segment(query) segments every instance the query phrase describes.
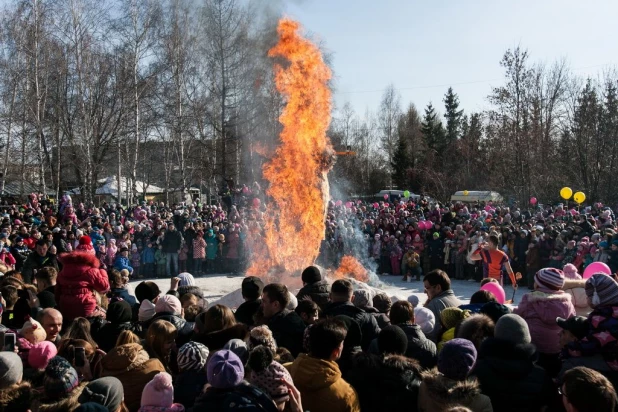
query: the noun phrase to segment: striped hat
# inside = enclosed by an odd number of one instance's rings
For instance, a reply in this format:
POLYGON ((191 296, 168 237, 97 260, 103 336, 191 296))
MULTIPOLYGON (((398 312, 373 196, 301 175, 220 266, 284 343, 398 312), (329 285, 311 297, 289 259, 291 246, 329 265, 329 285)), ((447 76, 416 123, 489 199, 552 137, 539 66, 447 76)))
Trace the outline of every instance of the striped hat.
POLYGON ((603 306, 618 305, 618 284, 609 276, 603 273, 595 273, 586 281, 585 290, 587 297, 591 299, 591 302, 594 307, 603 306))
POLYGON ((551 293, 559 291, 564 287, 565 278, 564 274, 561 270, 554 268, 545 268, 540 270, 535 274, 534 279, 536 284, 538 285, 538 289, 544 292, 551 293))
POLYGON ((178 352, 177 359, 178 368, 181 372, 193 370, 198 371, 204 370, 209 354, 209 349, 204 345, 197 342, 191 341, 181 346, 178 352))

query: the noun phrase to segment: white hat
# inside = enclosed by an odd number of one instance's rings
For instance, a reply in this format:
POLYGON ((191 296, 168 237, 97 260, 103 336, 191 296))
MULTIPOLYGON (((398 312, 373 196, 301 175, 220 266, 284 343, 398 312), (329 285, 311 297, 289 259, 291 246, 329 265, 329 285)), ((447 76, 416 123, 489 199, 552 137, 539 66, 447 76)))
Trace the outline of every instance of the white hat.
POLYGON ((414 309, 415 319, 415 323, 420 326, 423 333, 427 335, 433 331, 435 326, 435 316, 432 311, 426 308, 422 307, 415 307, 414 309))

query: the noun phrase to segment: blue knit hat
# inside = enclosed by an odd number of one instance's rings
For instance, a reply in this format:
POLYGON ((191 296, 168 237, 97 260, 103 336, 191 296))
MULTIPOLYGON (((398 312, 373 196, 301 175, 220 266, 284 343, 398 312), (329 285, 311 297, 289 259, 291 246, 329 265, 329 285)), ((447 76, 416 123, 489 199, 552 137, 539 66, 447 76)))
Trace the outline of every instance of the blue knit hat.
POLYGON ((51 399, 60 399, 65 397, 73 391, 79 384, 79 379, 76 371, 67 360, 59 356, 56 356, 50 360, 45 370, 43 381, 44 391, 46 396, 51 399))
POLYGON ((472 369, 475 363, 477 356, 477 352, 472 342, 466 339, 455 338, 445 343, 438 356, 438 371, 448 378, 459 381, 465 380, 472 369))

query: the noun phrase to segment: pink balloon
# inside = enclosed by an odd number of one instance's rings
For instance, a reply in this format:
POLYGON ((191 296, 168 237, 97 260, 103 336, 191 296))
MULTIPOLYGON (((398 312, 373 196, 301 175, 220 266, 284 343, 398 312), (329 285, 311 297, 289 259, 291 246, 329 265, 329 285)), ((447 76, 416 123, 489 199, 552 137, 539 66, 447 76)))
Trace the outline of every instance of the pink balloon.
POLYGON ((490 212, 492 209, 490 205, 486 205, 484 209, 486 212, 490 212))
POLYGON ((424 221, 422 221, 418 222, 418 225, 417 225, 420 230, 426 230, 425 223, 424 221))
POLYGON ((349 201, 348 202, 347 201, 345 205, 346 207, 347 208, 351 208, 353 205, 353 203, 349 201))
POLYGON ((373 203, 373 207, 376 209, 380 208, 379 207, 379 205, 376 201, 376 203, 373 203))
POLYGON ((425 226, 427 230, 428 230, 432 229, 434 225, 433 222, 429 221, 425 221, 425 226))
POLYGON ((506 297, 505 292, 501 285, 499 283, 493 282, 489 282, 482 286, 481 290, 487 291, 493 294, 495 297, 498 303, 503 304, 505 303, 506 297))
POLYGON ((535 197, 531 197, 530 202, 532 205, 536 205, 537 201, 537 198, 535 197))
POLYGON ((340 206, 342 205, 342 201, 341 200, 337 200, 335 204, 338 208, 340 206))
POLYGON ((386 194, 382 197, 386 200, 390 199, 389 198, 389 195, 387 194, 386 194))
POLYGON ((585 268, 583 275, 582 274, 583 279, 587 279, 591 277, 593 274, 597 273, 601 273, 605 274, 609 276, 612 272, 608 265, 602 262, 593 262, 585 268))

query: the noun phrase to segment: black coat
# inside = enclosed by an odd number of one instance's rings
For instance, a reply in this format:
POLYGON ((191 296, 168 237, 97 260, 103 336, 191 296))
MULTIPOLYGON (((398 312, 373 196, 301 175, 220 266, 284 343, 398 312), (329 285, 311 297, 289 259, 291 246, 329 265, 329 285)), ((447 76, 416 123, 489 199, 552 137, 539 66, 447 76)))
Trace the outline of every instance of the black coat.
POLYGON ((287 309, 276 314, 267 321, 267 325, 270 329, 276 342, 279 347, 283 347, 289 350, 295 358, 299 353, 301 353, 303 348, 303 341, 305 325, 300 316, 296 312, 287 310, 287 309))
POLYGON ((239 410, 271 412, 278 412, 274 403, 268 395, 256 387, 244 382, 239 385, 230 389, 219 389, 210 387, 203 392, 196 400, 193 409, 188 410, 193 412, 210 411, 239 410))
POLYGON ((363 350, 366 350, 369 346, 372 340, 377 337, 380 332, 380 329, 374 316, 355 306, 350 302, 336 302, 327 306, 323 314, 328 317, 332 317, 342 315, 348 316, 357 321, 361 329, 362 335, 362 339, 361 346, 363 350))
POLYGON ((403 323, 397 325, 404 331, 408 339, 408 345, 405 355, 410 358, 417 360, 422 368, 427 369, 433 368, 437 363, 437 349, 435 343, 428 339, 426 337, 418 325, 410 323, 403 323))
POLYGON ((246 301, 241 304, 237 309, 235 313, 235 317, 237 322, 243 323, 248 326, 254 326, 254 321, 253 317, 260 307, 261 303, 261 298, 253 301, 246 301))
POLYGON ((488 338, 481 344, 476 364, 470 375, 477 378, 480 384, 482 392, 490 398, 494 411, 509 412, 538 411, 542 407, 550 404, 556 390, 545 370, 535 364, 536 356, 536 348, 530 344, 516 345, 508 341, 494 338, 488 338))
POLYGON ((240 323, 225 329, 203 334, 193 334, 192 340, 196 342, 201 343, 208 347, 210 352, 213 353, 218 350, 221 350, 230 340, 235 339, 245 340, 249 332, 248 327, 244 324, 240 323))
POLYGON ((310 297, 312 301, 316 303, 323 311, 329 303, 330 286, 326 280, 322 280, 317 282, 305 285, 299 291, 296 297, 299 301, 306 297, 310 297))
POLYGON ((165 232, 164 238, 162 242, 162 251, 165 253, 177 253, 181 248, 183 238, 181 234, 178 230, 171 231, 169 230, 165 232))
POLYGON ((143 325, 143 332, 145 336, 149 327, 155 320, 161 319, 169 322, 173 324, 176 328, 178 332, 176 340, 177 347, 181 346, 189 341, 191 336, 193 333, 194 322, 187 322, 185 319, 170 312, 160 312, 155 314, 153 318, 152 318, 143 325))
POLYGON ((183 372, 180 372, 176 377, 174 381, 174 402, 182 404, 187 409, 193 406, 197 397, 199 396, 207 382, 207 376, 204 368, 202 372, 195 371, 195 370, 183 372))

